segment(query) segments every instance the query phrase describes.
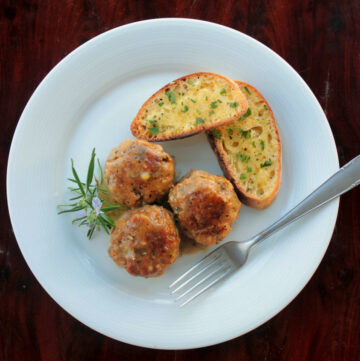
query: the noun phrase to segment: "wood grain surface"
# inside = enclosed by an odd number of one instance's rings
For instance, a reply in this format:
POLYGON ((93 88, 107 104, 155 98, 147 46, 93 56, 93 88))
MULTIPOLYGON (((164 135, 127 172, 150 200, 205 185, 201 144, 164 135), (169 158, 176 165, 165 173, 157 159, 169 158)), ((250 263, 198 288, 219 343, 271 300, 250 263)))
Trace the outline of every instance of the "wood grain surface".
POLYGON ((164 17, 189 17, 216 22, 244 32, 266 44, 290 63, 302 76, 318 98, 327 115, 335 137, 341 165, 360 152, 360 2, 356 0, 243 0, 212 1, 208 0, 151 1, 121 0, 0 0, 0 112, 1 116, 0 145, 0 201, 0 361, 53 360, 134 360, 138 361, 197 360, 217 361, 222 360, 275 360, 312 360, 321 361, 360 360, 360 188, 342 197, 337 225, 329 248, 319 268, 306 287, 294 301, 272 320, 246 335, 222 344, 202 349, 182 351, 165 351, 145 349, 118 342, 103 336, 85 326, 66 313, 49 297, 36 280, 25 262, 17 245, 10 222, 6 202, 6 166, 11 139, 22 110, 36 87, 53 66, 78 46, 94 36, 114 27, 144 19, 164 17))

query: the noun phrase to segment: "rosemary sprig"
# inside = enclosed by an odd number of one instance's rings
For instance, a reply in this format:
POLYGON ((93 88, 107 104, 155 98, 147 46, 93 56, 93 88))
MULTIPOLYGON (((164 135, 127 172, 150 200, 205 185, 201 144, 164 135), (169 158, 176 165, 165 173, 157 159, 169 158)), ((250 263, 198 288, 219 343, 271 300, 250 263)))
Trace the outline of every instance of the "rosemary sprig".
POLYGON ((73 178, 67 178, 71 183, 75 183, 75 187, 68 187, 68 189, 74 193, 73 197, 69 199, 69 203, 58 205, 60 210, 58 214, 77 212, 75 217, 72 221, 73 224, 77 224, 80 226, 85 225, 89 228, 86 236, 90 239, 95 231, 99 231, 102 227, 108 234, 116 226, 107 213, 119 209, 126 209, 126 207, 122 205, 113 205, 103 199, 100 193, 107 193, 107 190, 102 187, 103 177, 103 172, 98 158, 95 163, 96 153, 94 148, 92 152, 87 172, 86 183, 81 182, 77 172, 75 168, 73 159, 71 159, 71 166, 73 178), (99 172, 99 176, 98 178, 94 175, 95 171, 95 165, 97 165, 99 172))

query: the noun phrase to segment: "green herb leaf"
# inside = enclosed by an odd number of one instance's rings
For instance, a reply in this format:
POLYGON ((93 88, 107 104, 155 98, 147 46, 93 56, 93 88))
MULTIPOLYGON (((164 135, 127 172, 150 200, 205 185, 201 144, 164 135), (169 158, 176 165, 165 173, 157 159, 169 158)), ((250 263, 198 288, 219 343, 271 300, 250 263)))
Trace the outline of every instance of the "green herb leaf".
POLYGON ((159 102, 158 104, 161 108, 163 106, 164 102, 159 102))
POLYGON ((213 108, 214 109, 218 107, 217 103, 216 105, 217 102, 215 101, 210 103, 212 104, 210 105, 212 109, 213 108))
POLYGON ((101 216, 106 219, 106 220, 111 226, 112 227, 113 227, 114 229, 115 225, 112 219, 105 213, 104 212, 101 216))
POLYGON ((190 80, 189 80, 186 82, 190 85, 195 86, 194 82, 190 80))
POLYGON ((209 117, 210 116, 214 114, 214 111, 212 109, 209 113, 209 117))
POLYGON ((197 114, 201 115, 199 114, 201 114, 201 111, 198 109, 196 110, 197 114))
POLYGON ((91 227, 87 233, 88 240, 89 239, 91 239, 93 234, 95 230, 95 225, 91 226, 91 227))
POLYGON ((98 183, 102 184, 103 180, 103 173, 101 165, 99 160, 97 157, 97 163, 99 170, 100 178, 100 182, 98 183))
POLYGON ((232 128, 228 128, 227 131, 230 136, 233 135, 233 129, 232 128))
POLYGON ((265 144, 263 140, 260 140, 261 150, 264 150, 265 146, 265 144))
POLYGON ((212 134, 215 138, 220 139, 221 139, 221 135, 217 129, 213 129, 212 132, 212 134))
POLYGON ((208 100, 208 96, 206 96, 205 98, 206 102, 208 100))
POLYGON ((230 107, 234 108, 238 106, 238 103, 237 102, 234 102, 229 104, 230 106, 230 107))
POLYGON ((89 187, 93 179, 94 174, 95 160, 95 147, 92 152, 92 153, 89 165, 88 170, 87 176, 86 189, 89 189, 89 187))
POLYGON ((190 100, 194 103, 196 103, 196 100, 190 98, 190 100))
POLYGON ((78 184, 79 189, 83 196, 85 196, 85 192, 82 184, 79 179, 78 175, 74 167, 74 163, 72 158, 71 161, 72 172, 77 184, 78 184))
POLYGON ((267 105, 264 105, 264 109, 267 110, 268 110, 268 109, 267 105))
POLYGON ((251 93, 247 87, 246 85, 244 88, 249 95, 251 95, 251 93))
POLYGON ((222 102, 220 99, 217 99, 218 104, 219 103, 223 103, 222 102))
POLYGON ((252 114, 250 113, 252 113, 250 108, 248 108, 245 114, 241 116, 238 120, 244 120, 252 114))
POLYGON ((255 149, 256 147, 255 140, 254 142, 253 140, 252 144, 255 149))
POLYGON ((166 94, 170 103, 172 104, 176 104, 175 99, 175 93, 174 95, 173 91, 168 91, 166 94))
POLYGON ((249 174, 252 170, 252 168, 250 167, 249 168, 248 166, 247 171, 249 174))
POLYGON ((79 207, 70 208, 72 209, 62 210, 58 212, 59 215, 65 213, 73 212, 77 212, 85 208, 85 206, 77 206, 79 207))
POLYGON ((99 215, 98 219, 106 233, 109 234, 109 232, 110 234, 109 229, 113 228, 100 216, 99 215))
POLYGON ((261 168, 265 167, 270 166, 272 165, 272 161, 266 161, 260 165, 261 168))
POLYGON ((226 95, 226 93, 227 93, 225 88, 223 88, 222 90, 221 88, 220 95, 226 95))
POLYGON ((241 174, 240 175, 240 179, 243 180, 247 178, 247 175, 243 173, 241 174))
POLYGON ((198 117, 197 119, 196 117, 196 122, 197 124, 201 124, 205 123, 204 119, 198 117))
POLYGON ((69 199, 70 201, 75 200, 82 198, 82 195, 80 195, 69 199))
POLYGON ((236 154, 236 157, 242 159, 240 160, 246 163, 250 160, 250 156, 246 156, 244 155, 240 152, 236 154))
POLYGON ((150 134, 154 135, 159 133, 159 131, 160 131, 158 126, 155 126, 151 128, 148 128, 149 132, 150 132, 150 134))
POLYGON ((120 205, 112 205, 114 206, 104 207, 100 209, 104 212, 107 212, 115 210, 122 208, 124 208, 124 206, 120 205))
POLYGON ((190 108, 186 105, 185 105, 183 110, 181 111, 184 113, 188 111, 189 109, 190 108))

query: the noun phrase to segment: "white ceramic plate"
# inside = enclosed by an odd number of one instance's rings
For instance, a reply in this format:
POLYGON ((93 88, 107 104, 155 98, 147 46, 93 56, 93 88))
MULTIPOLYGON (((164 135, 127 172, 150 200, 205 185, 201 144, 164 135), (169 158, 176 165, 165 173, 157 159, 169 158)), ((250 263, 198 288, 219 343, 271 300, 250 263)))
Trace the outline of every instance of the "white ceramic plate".
MULTIPOLYGON (((58 216, 56 206, 68 197, 65 179, 70 173, 70 157, 74 158, 77 169, 84 177, 91 151, 94 146, 103 165, 110 150, 131 135, 129 126, 138 109, 149 96, 166 83, 185 74, 201 71, 215 72, 250 83, 260 90, 271 105, 278 123, 283 146, 283 171, 282 184, 278 197, 272 206, 262 212, 243 206, 240 216, 227 240, 243 240, 261 230, 286 212, 338 168, 338 160, 332 133, 322 110, 311 91, 295 71, 275 53, 257 41, 237 31, 212 23, 182 19, 162 19, 134 23, 107 32, 91 40, 71 53, 50 72, 33 94, 19 121, 10 151, 7 181, 8 201, 12 223, 21 251, 37 279, 58 304, 83 323, 104 334, 125 342, 152 348, 173 349, 193 348, 214 344, 239 336, 260 325, 275 315, 293 299, 310 279, 322 258, 330 240, 337 215, 338 200, 304 218, 254 249, 248 262, 243 269, 226 282, 185 308, 179 309, 168 291, 168 284, 194 262, 205 255, 200 253, 181 257, 162 277, 154 279, 134 278, 116 266, 107 255, 108 237, 99 233, 91 242, 86 239, 85 230, 72 226, 70 216, 58 216)), ((204 134, 182 140, 163 143, 165 150, 176 157, 177 169, 185 172, 192 168, 222 174, 204 134)))

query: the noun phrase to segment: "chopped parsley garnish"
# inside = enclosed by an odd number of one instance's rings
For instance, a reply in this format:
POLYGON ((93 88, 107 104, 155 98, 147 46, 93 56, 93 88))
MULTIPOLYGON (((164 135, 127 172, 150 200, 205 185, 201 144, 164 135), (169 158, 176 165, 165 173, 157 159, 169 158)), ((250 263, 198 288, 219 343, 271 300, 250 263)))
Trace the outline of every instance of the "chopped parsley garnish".
POLYGON ((262 155, 262 152, 260 152, 256 155, 258 156, 262 155))
POLYGON ((249 159, 250 161, 250 156, 247 156, 243 159, 242 160, 247 163, 248 163, 249 159))
POLYGON ((220 95, 226 95, 226 93, 227 93, 225 88, 223 88, 222 90, 221 88, 220 95))
POLYGON ((157 104, 161 107, 164 103, 165 102, 160 102, 157 104))
POLYGON ((199 114, 201 114, 201 111, 198 109, 196 110, 197 114, 201 115, 199 114))
POLYGON ((216 104, 216 101, 213 102, 211 102, 211 108, 215 109, 216 108, 219 106, 216 104))
POLYGON ((268 110, 268 109, 267 105, 264 105, 264 109, 267 110, 268 110))
POLYGON ((196 103, 196 100, 190 98, 190 100, 194 103, 196 103))
POLYGON ((246 139, 250 138, 251 132, 251 130, 248 130, 246 131, 237 126, 235 126, 228 129, 238 129, 240 131, 241 135, 245 137, 246 139))
POLYGON ((186 113, 189 109, 190 108, 186 105, 185 105, 183 110, 181 111, 184 113, 186 113))
POLYGON ((208 96, 206 96, 205 98, 206 102, 208 100, 208 96))
POLYGON ((247 175, 243 173, 241 174, 240 175, 240 179, 243 180, 247 178, 247 175))
POLYGON ((190 80, 189 80, 186 82, 190 85, 195 86, 194 82, 190 80))
POLYGON ((218 139, 221 139, 221 135, 218 131, 217 129, 213 129, 212 131, 212 135, 218 139))
POLYGON ((238 120, 245 120, 247 117, 251 115, 251 113, 252 113, 250 108, 248 108, 245 114, 241 116, 238 120))
POLYGON ((251 93, 247 87, 245 86, 244 88, 249 95, 251 95, 251 93))
POLYGON ((217 102, 221 103, 223 102, 219 99, 217 99, 217 102))
POLYGON ((265 144, 263 140, 260 140, 261 150, 264 150, 265 146, 265 144))
POLYGON ((250 160, 250 156, 246 156, 244 155, 240 152, 236 154, 236 157, 242 159, 240 160, 246 163, 250 160))
POLYGON ((232 102, 234 103, 230 103, 230 107, 234 108, 238 106, 238 103, 236 102, 232 102))
POLYGON ((249 168, 248 166, 247 171, 249 174, 252 170, 252 168, 250 167, 249 168))
POLYGON ((256 147, 255 140, 254 142, 253 140, 252 144, 255 149, 256 147))
POLYGON ((227 131, 230 136, 233 135, 233 129, 232 128, 228 128, 227 131))
POLYGON ((156 120, 149 120, 149 123, 154 126, 156 126, 156 120))
POLYGON ((212 109, 209 113, 210 116, 215 113, 214 112, 212 109))
POLYGON ((199 117, 197 119, 196 117, 196 122, 197 124, 201 124, 205 123, 204 119, 203 119, 199 117))
POLYGON ((175 96, 173 92, 171 91, 167 92, 166 94, 170 103, 172 104, 176 104, 175 100, 175 96))
POLYGON ((266 161, 260 165, 261 168, 268 167, 266 166, 271 166, 272 165, 272 161, 266 161))
POLYGON ((250 138, 251 134, 251 130, 247 130, 249 131, 242 131, 242 135, 247 139, 250 138))
POLYGON ((148 129, 150 133, 151 134, 153 135, 159 133, 159 127, 157 126, 153 126, 155 127, 149 128, 148 129))

